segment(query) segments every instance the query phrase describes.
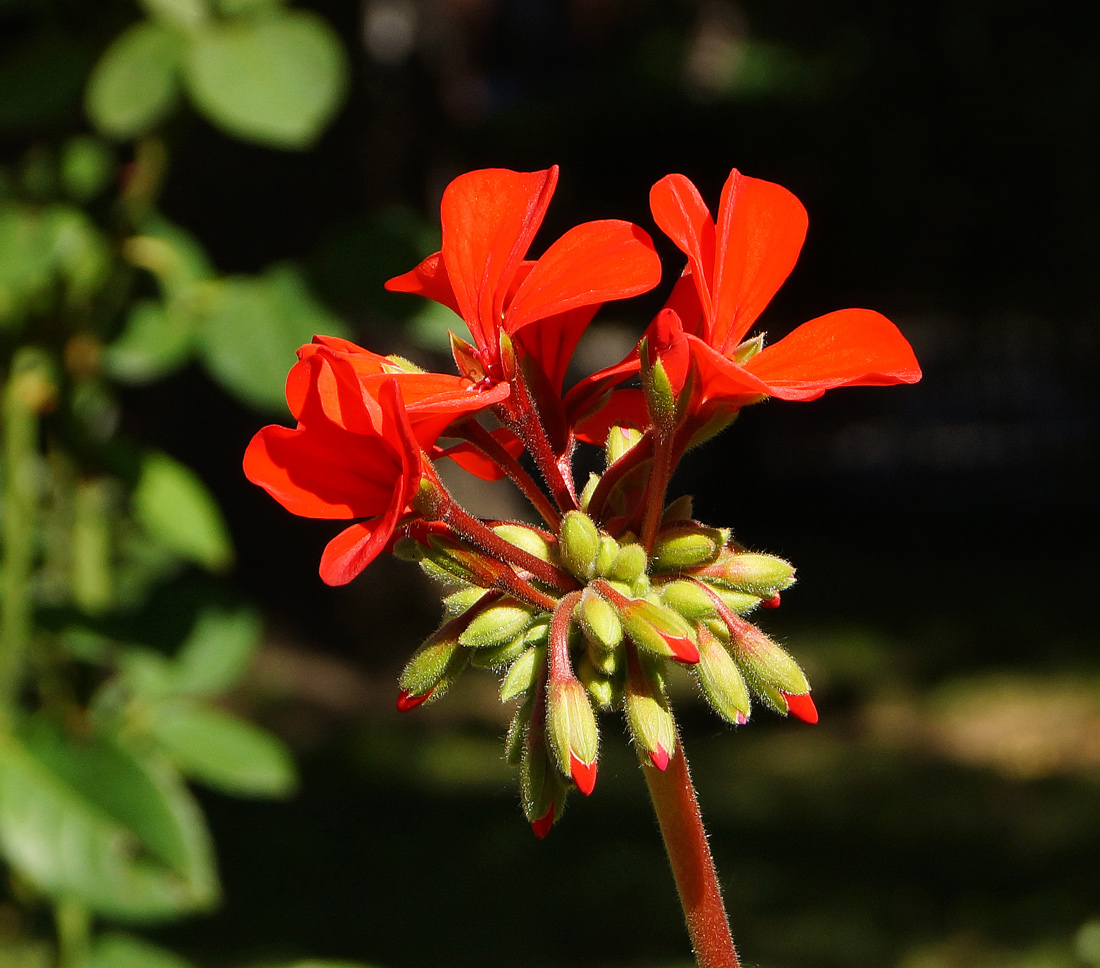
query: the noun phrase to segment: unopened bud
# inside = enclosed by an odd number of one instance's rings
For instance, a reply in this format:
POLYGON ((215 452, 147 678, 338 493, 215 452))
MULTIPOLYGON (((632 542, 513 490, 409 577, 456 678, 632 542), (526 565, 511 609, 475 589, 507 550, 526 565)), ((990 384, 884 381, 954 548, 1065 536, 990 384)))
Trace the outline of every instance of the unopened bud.
POLYGON ((648 560, 643 546, 639 544, 625 544, 620 548, 607 572, 608 578, 632 584, 645 573, 648 565, 648 560))
POLYGON ((663 363, 659 357, 652 360, 644 339, 639 349, 642 363, 641 380, 649 414, 654 427, 664 434, 670 433, 675 426, 677 418, 677 403, 676 394, 663 363))
POLYGON ((472 648, 489 648, 509 642, 526 630, 534 621, 533 609, 510 600, 494 605, 479 612, 469 623, 458 639, 462 645, 472 648))
POLYGON ((612 602, 618 611, 625 631, 637 646, 656 655, 689 663, 698 662, 698 652, 692 628, 676 613, 666 607, 641 599, 634 599, 624 603, 612 602))
POLYGON ((453 584, 457 581, 464 584, 479 585, 479 577, 472 567, 475 553, 453 542, 432 534, 428 539, 428 547, 420 563, 421 568, 431 577, 442 582, 453 584))
POLYGON ((689 523, 665 527, 659 533, 653 550, 652 559, 654 569, 661 571, 679 570, 696 567, 713 561, 725 543, 726 536, 720 530, 689 523))
POLYGON ((529 724, 534 706, 534 698, 531 697, 518 708, 510 723, 505 742, 505 760, 511 766, 517 766, 521 763, 525 749, 527 729, 529 724))
POLYGON ((589 654, 584 654, 577 666, 577 676, 587 691, 591 699, 600 710, 609 711, 615 706, 615 686, 606 671, 596 666, 589 654))
POLYGON ((714 710, 725 720, 734 724, 746 721, 752 708, 744 678, 723 644, 705 628, 701 626, 698 630, 698 639, 700 659, 693 669, 704 695, 714 710))
POLYGON ((520 635, 508 642, 493 647, 473 649, 470 658, 471 665, 479 668, 492 669, 499 669, 503 668, 511 663, 529 648, 524 635, 520 635))
POLYGON ((407 536, 403 536, 394 543, 392 554, 400 560, 412 562, 417 562, 423 557, 424 549, 420 543, 411 537, 407 536))
POLYGON ((624 695, 624 708, 627 722, 635 744, 641 753, 645 754, 658 769, 663 771, 675 749, 676 741, 675 723, 664 695, 647 679, 631 676, 628 680, 624 695))
POLYGON ((446 614, 453 617, 461 614, 474 605, 487 593, 486 589, 470 585, 444 597, 443 602, 446 614))
POLYGON ((501 701, 506 702, 522 694, 530 691, 542 676, 545 663, 546 649, 541 647, 531 647, 516 658, 503 679, 500 690, 501 701))
POLYGON ((667 505, 662 516, 662 524, 683 521, 690 521, 693 516, 693 497, 689 495, 683 495, 667 505))
MULTIPOLYGON (((767 685, 782 693, 801 695, 809 692, 808 682, 794 659, 757 627, 735 616, 726 616, 731 636, 730 649, 738 664, 749 674, 750 682, 754 688, 759 684, 767 685)), ((786 711, 785 700, 782 711, 786 711)))
POLYGON ((586 588, 574 613, 586 635, 593 643, 605 651, 613 649, 623 640, 623 626, 615 609, 590 588, 586 588))
POLYGON ((564 804, 567 788, 557 769, 551 764, 544 744, 532 741, 532 728, 527 729, 528 740, 521 760, 520 783, 521 800, 525 815, 539 838, 545 837, 554 821, 560 817, 564 804))
POLYGON ((492 530, 499 536, 524 551, 543 561, 551 561, 551 549, 550 544, 543 535, 533 528, 519 524, 507 523, 495 526, 492 530))
POLYGON ((594 568, 600 547, 600 537, 597 527, 589 517, 580 511, 570 511, 563 518, 560 530, 559 545, 559 555, 562 562, 573 575, 584 580, 590 579, 594 573, 594 568))
POLYGON ((588 479, 578 498, 579 508, 584 511, 587 511, 588 505, 600 481, 600 476, 590 471, 588 479))
POLYGON ((658 585, 663 604, 672 609, 690 622, 711 617, 717 614, 718 607, 708 590, 695 581, 688 579, 678 579, 658 585))
POLYGON ((430 694, 435 698, 441 695, 466 664, 468 653, 452 635, 440 636, 438 632, 412 657, 400 676, 399 683, 406 696, 404 700, 406 704, 416 697, 426 697, 430 694))
POLYGON ((606 459, 608 467, 632 449, 642 439, 642 433, 635 429, 619 426, 615 426, 610 429, 606 444, 606 459))
POLYGON ((707 583, 726 607, 736 614, 741 615, 748 613, 762 603, 759 597, 746 592, 737 591, 707 583))
POLYGON ((567 680, 552 683, 548 692, 547 723, 548 737, 559 767, 564 774, 571 777, 580 790, 587 796, 591 793, 595 783, 599 735, 595 717, 584 686, 575 677, 567 680))
POLYGON ((600 544, 595 566, 595 574, 600 575, 607 575, 612 567, 620 549, 618 541, 608 535, 601 535, 600 544))
POLYGON ((791 715, 809 724, 816 724, 819 719, 819 714, 811 697, 808 693, 795 695, 784 693, 784 697, 791 715))
POLYGON ((775 556, 746 552, 726 551, 718 560, 695 573, 695 576, 737 591, 746 592, 763 599, 769 599, 795 582, 794 567, 788 562, 775 556))

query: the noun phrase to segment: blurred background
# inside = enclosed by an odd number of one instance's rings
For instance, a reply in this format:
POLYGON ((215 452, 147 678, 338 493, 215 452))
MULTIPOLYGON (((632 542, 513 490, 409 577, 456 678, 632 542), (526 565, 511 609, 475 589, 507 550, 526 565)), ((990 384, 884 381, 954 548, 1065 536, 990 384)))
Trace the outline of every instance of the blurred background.
MULTIPOLYGON (((489 673, 469 673, 446 701, 400 717, 394 710, 399 668, 438 621, 438 591, 412 566, 387 559, 341 590, 323 586, 316 565, 334 527, 291 517, 241 475, 240 455, 261 424, 288 421, 281 388, 296 345, 323 331, 444 369, 449 312, 380 288, 438 246, 438 200, 449 179, 471 168, 563 169, 537 249, 580 220, 619 216, 652 230, 647 190, 669 171, 689 175, 713 208, 731 167, 790 187, 811 213, 801 262, 761 321, 773 340, 806 319, 852 305, 884 311, 910 339, 926 374, 919 386, 835 391, 816 403, 759 405, 682 466, 672 490, 696 495, 696 515, 798 565, 800 582, 764 623, 807 668, 823 719, 813 728, 761 712, 747 728, 722 727, 682 683, 677 708, 744 963, 779 968, 1092 968, 1100 965, 1100 644, 1092 605, 1100 569, 1089 553, 1098 468, 1100 181, 1096 179, 1100 70, 1094 5, 1026 0, 884 3, 734 0, 0 0, 0 358, 4 377, 0 696, 0 967, 215 968, 326 959, 385 968, 687 968, 691 958, 655 823, 625 730, 606 720, 598 788, 538 843, 523 819, 501 742, 507 719, 489 673)), ((616 360, 633 344, 668 287, 603 311, 579 353, 577 373, 616 360)), ((467 495, 474 507, 510 513, 507 485, 467 495)), ((669 281, 683 263, 659 237, 669 281)))

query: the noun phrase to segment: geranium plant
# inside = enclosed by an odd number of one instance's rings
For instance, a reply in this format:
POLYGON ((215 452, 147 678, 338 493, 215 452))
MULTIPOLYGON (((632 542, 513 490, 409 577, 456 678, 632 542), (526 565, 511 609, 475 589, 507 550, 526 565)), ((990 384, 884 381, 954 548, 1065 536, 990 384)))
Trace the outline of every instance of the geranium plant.
POLYGON ((685 452, 727 428, 743 407, 766 399, 811 400, 836 387, 914 383, 921 373, 909 344, 890 320, 870 310, 848 309, 813 319, 770 345, 752 327, 795 263, 808 226, 805 210, 792 193, 777 185, 731 171, 714 218, 691 181, 671 174, 652 187, 653 220, 688 259, 662 308, 627 358, 563 391, 567 367, 580 338, 602 303, 645 293, 661 283, 661 264, 648 234, 636 225, 616 220, 591 221, 571 229, 533 260, 527 256, 557 183, 557 168, 528 173, 492 169, 470 172, 453 181, 442 196, 442 249, 388 284, 390 290, 424 295, 451 308, 467 326, 472 343, 451 334, 457 374, 426 373, 404 359, 379 355, 342 339, 320 336, 301 348, 286 385, 295 427, 265 426, 253 439, 243 460, 246 474, 294 514, 347 522, 324 550, 319 573, 331 585, 348 583, 385 550, 414 561, 448 587, 443 623, 404 667, 396 704, 404 711, 440 699, 468 665, 498 672, 502 702, 519 701, 506 741, 506 756, 518 768, 523 812, 539 838, 559 819, 571 788, 590 796, 596 787, 601 713, 624 714, 659 819, 698 963, 706 968, 739 964, 664 678, 672 663, 689 668, 713 711, 732 724, 747 724, 755 704, 812 723, 818 719, 809 684, 795 660, 747 617, 759 608, 774 608, 795 578, 788 561, 742 548, 729 529, 697 521, 687 495, 668 500, 672 473, 685 452), (479 519, 455 503, 434 467, 446 458, 482 479, 510 478, 529 501, 541 524, 479 519), (579 443, 605 448, 605 471, 577 482, 572 459, 579 443))

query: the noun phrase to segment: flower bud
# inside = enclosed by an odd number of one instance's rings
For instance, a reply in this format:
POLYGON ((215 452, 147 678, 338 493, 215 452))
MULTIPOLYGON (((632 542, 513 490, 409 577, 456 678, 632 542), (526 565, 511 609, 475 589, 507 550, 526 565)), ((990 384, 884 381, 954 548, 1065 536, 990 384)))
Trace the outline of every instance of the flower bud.
POLYGON ((527 650, 529 646, 524 635, 520 635, 508 642, 492 647, 474 649, 470 656, 470 662, 474 667, 489 669, 500 669, 507 666, 527 650))
POLYGON ((586 483, 578 498, 579 508, 584 511, 587 511, 588 505, 600 481, 600 475, 590 472, 586 483))
POLYGON ((567 789, 561 776, 549 761, 544 743, 534 740, 533 722, 527 730, 527 741, 521 761, 520 782, 521 800, 524 812, 536 835, 541 839, 545 836, 554 822, 560 817, 564 803, 567 789))
POLYGON ((656 655, 689 663, 698 662, 698 649, 695 643, 693 630, 681 617, 670 609, 643 599, 632 599, 621 603, 613 601, 627 634, 637 646, 656 655))
POLYGON ((634 742, 639 751, 647 755, 657 769, 664 771, 676 745, 676 734, 675 723, 663 693, 647 678, 631 675, 628 679, 624 695, 624 708, 628 725, 634 742))
POLYGON ((570 776, 583 794, 591 795, 596 779, 599 735, 595 717, 584 686, 576 677, 552 683, 548 692, 547 723, 548 737, 559 767, 564 774, 570 776))
POLYGON ((582 580, 590 579, 594 573, 594 566, 600 547, 600 537, 597 527, 587 515, 578 511, 570 511, 563 518, 560 530, 559 543, 559 555, 562 562, 571 573, 582 580))
POLYGON ((643 546, 639 544, 625 544, 620 548, 607 572, 608 577, 618 581, 633 583, 645 573, 648 565, 648 560, 643 546))
POLYGON ((479 612, 469 623, 459 637, 459 642, 465 646, 477 649, 498 646, 509 642, 525 631, 532 623, 534 619, 533 609, 509 599, 479 612))
POLYGON ((512 719, 505 739, 505 759, 509 766, 520 766, 525 748, 527 730, 534 707, 534 698, 532 697, 520 705, 512 719))
MULTIPOLYGON (((809 693, 809 686, 803 673, 793 658, 757 627, 733 615, 727 615, 726 619, 731 635, 730 647, 734 658, 747 673, 754 690, 762 684, 786 694, 801 695, 809 693)), ((782 700, 781 712, 787 712, 787 702, 782 700)))
POLYGON ((607 575, 613 564, 620 549, 619 543, 613 538, 608 535, 601 535, 599 550, 595 565, 595 573, 599 575, 607 575))
POLYGON ((729 589, 707 582, 708 585, 728 609, 736 614, 741 615, 748 613, 761 604, 761 600, 758 596, 748 593, 729 589))
POLYGON ((475 586, 463 587, 455 592, 444 597, 443 602, 446 614, 452 618, 463 613, 475 604, 487 593, 486 589, 475 586))
POLYGON ((514 661, 503 679, 500 690, 500 700, 506 702, 522 694, 530 691, 541 676, 545 665, 546 651, 545 647, 532 647, 525 651, 514 661))
POLYGON ((410 660, 400 676, 399 683, 402 689, 402 696, 398 703, 408 709, 419 704, 416 699, 438 698, 463 669, 468 657, 468 652, 453 635, 441 635, 442 630, 430 638, 410 660))
POLYGON ((473 557, 476 553, 464 548, 456 543, 431 534, 428 539, 428 546, 420 563, 421 569, 431 577, 445 584, 453 584, 457 582, 472 585, 480 585, 479 577, 473 567, 473 557))
POLYGON ((403 536, 394 543, 392 554, 400 560, 411 562, 416 562, 420 561, 424 553, 424 548, 418 541, 409 536, 403 536))
POLYGON ((745 592, 764 599, 769 599, 795 582, 794 569, 789 562, 771 555, 726 550, 717 560, 694 574, 695 576, 736 591, 745 592))
POLYGON ((636 429, 619 426, 613 426, 610 431, 606 443, 606 459, 608 467, 632 449, 642 439, 642 433, 636 429))
POLYGON ((717 606, 707 589, 695 581, 688 579, 678 579, 658 585, 662 603, 676 612, 689 622, 711 617, 717 614, 717 606))
POLYGON ((604 711, 609 711, 615 707, 616 693, 614 684, 606 671, 596 666, 590 655, 584 654, 577 666, 577 676, 598 708, 604 711))
POLYGON ((641 361, 641 381, 651 421, 656 429, 667 435, 674 429, 677 418, 677 396, 660 356, 650 360, 647 342, 644 338, 638 350, 641 361))
POLYGON ((615 609, 590 588, 585 588, 574 615, 581 625, 587 637, 602 650, 607 651, 614 649, 623 639, 623 626, 615 609))
POLYGON ((697 629, 700 659, 693 669, 705 697, 714 710, 725 720, 734 724, 746 721, 751 711, 751 706, 747 688, 742 674, 722 643, 703 626, 697 629))
POLYGON ((669 526, 660 531, 651 556, 654 570, 661 571, 679 570, 696 567, 713 561, 725 543, 726 537, 721 531, 692 523, 669 526))
POLYGON ((522 550, 543 561, 549 562, 551 558, 551 546, 544 536, 535 529, 521 524, 506 523, 495 526, 492 530, 499 536, 522 550))

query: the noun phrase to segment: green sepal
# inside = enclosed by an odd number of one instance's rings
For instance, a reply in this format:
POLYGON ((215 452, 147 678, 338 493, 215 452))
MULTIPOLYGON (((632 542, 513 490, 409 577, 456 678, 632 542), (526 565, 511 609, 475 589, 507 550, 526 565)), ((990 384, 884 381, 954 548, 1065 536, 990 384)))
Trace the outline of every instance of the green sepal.
POLYGON ((505 760, 511 766, 520 766, 523 757, 527 730, 534 705, 534 698, 532 694, 517 710, 511 721, 506 735, 505 746, 505 760))
POLYGON ((579 507, 583 511, 587 511, 588 505, 600 481, 600 476, 591 471, 583 489, 578 498, 579 507))
POLYGON ((446 615, 452 617, 462 614, 475 604, 487 593, 486 589, 475 586, 467 586, 444 597, 443 602, 446 615))
POLYGON ((587 637, 602 651, 613 650, 623 640, 623 626, 615 609, 590 588, 586 588, 574 613, 587 637))
POLYGON ((693 669, 705 698, 718 715, 728 722, 737 724, 739 712, 746 719, 751 713, 751 704, 746 683, 738 667, 721 641, 701 627, 698 631, 700 659, 693 669))
POLYGON ((545 664, 546 647, 531 647, 518 656, 505 675, 500 688, 500 698, 502 702, 507 702, 516 697, 531 690, 542 675, 545 664))
POLYGON ((646 573, 648 565, 648 560, 644 547, 639 544, 624 544, 619 550, 607 571, 607 576, 613 580, 632 583, 646 573))
POLYGON ((620 548, 618 541, 608 535, 601 535, 599 551, 596 558, 595 570, 596 574, 604 576, 608 574, 619 552, 620 548))
POLYGON ((751 684, 762 684, 791 695, 800 695, 811 691, 805 675, 792 657, 764 633, 748 622, 742 622, 738 628, 731 628, 730 651, 737 663, 746 671, 751 684))
POLYGON ((558 766, 564 776, 571 777, 571 756, 575 756, 582 764, 591 764, 598 756, 599 734, 595 716, 584 685, 574 678, 552 684, 548 692, 547 713, 547 735, 558 766))
POLYGON ((536 530, 526 525, 509 523, 494 526, 493 531, 500 537, 524 551, 543 561, 550 562, 552 555, 550 543, 536 530))
POLYGON ((662 603, 676 612, 689 622, 712 617, 717 614, 718 607, 707 590, 697 582, 689 579, 678 579, 656 586, 660 589, 662 603))
POLYGON ((691 523, 668 526, 660 531, 651 556, 653 569, 657 571, 668 571, 696 567, 712 562, 728 539, 728 532, 691 523))
POLYGON ((415 696, 431 693, 433 699, 437 698, 463 669, 468 659, 468 651, 456 639, 449 637, 437 640, 433 636, 410 660, 400 676, 399 683, 402 689, 415 696))
POLYGON ((658 754, 662 751, 670 756, 674 753, 676 742, 676 732, 675 723, 662 688, 647 677, 629 676, 624 693, 624 710, 628 726, 636 747, 644 754, 658 754))
POLYGON ((567 569, 576 577, 586 580, 593 576, 595 563, 600 549, 600 535, 594 522, 586 515, 579 511, 570 511, 564 517, 561 524, 559 539, 559 557, 567 569))
POLYGON ((459 637, 459 643, 473 649, 489 648, 508 643, 521 634, 534 622, 534 611, 529 607, 510 600, 483 609, 473 618, 459 637))

